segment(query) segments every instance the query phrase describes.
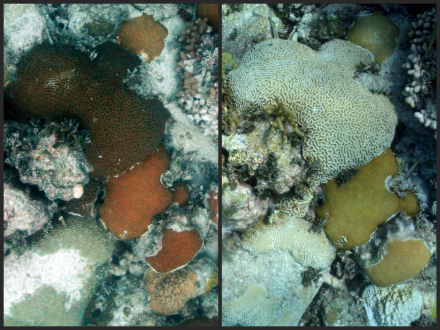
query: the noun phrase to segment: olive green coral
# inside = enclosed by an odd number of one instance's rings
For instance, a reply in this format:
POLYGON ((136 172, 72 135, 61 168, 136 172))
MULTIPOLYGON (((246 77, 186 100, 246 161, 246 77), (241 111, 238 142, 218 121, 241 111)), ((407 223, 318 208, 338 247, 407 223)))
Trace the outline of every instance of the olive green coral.
POLYGON ((297 42, 289 40, 270 39, 257 44, 243 56, 240 66, 225 77, 224 89, 225 93, 224 98, 231 110, 243 114, 259 111, 273 111, 278 117, 283 116, 278 109, 284 106, 286 115, 278 120, 292 121, 297 125, 301 133, 306 132, 303 144, 303 155, 306 162, 320 161, 321 169, 315 176, 317 184, 324 183, 338 175, 341 171, 359 167, 369 162, 391 144, 397 122, 397 118, 393 106, 385 96, 372 94, 353 79, 353 74, 359 66, 367 67, 373 63, 374 57, 370 52, 347 41, 335 39, 322 45, 318 52, 297 42))

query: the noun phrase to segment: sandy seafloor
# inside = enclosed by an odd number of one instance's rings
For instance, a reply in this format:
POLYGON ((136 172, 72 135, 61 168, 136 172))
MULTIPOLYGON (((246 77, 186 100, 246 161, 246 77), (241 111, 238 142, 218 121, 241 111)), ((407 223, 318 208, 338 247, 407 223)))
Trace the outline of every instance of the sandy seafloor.
MULTIPOLYGON (((257 44, 276 37, 283 39, 290 38, 315 49, 335 38, 343 39, 356 19, 379 11, 400 30, 394 51, 386 60, 363 72, 354 73, 353 78, 372 94, 385 94, 393 105, 398 121, 393 139, 390 146, 397 159, 398 173, 389 186, 395 194, 409 188, 417 196, 419 207, 417 215, 409 217, 401 212, 390 218, 373 233, 369 242, 350 250, 335 249, 334 255, 327 267, 318 271, 304 266, 298 259, 299 249, 312 259, 321 253, 306 232, 281 230, 268 238, 265 252, 252 253, 241 244, 247 232, 259 222, 267 223, 268 229, 280 211, 280 195, 293 194, 298 187, 297 180, 307 168, 298 146, 284 142, 278 126, 275 133, 270 133, 270 124, 274 118, 263 111, 238 116, 236 110, 223 103, 222 118, 222 146, 223 160, 222 174, 222 325, 227 326, 285 325, 296 326, 433 326, 437 324, 436 312, 437 272, 436 231, 437 201, 436 170, 436 42, 429 51, 430 55, 421 60, 422 75, 428 76, 434 87, 429 93, 417 95, 417 101, 413 105, 404 93, 405 86, 413 81, 413 64, 407 64, 415 34, 422 35, 424 20, 433 7, 429 5, 391 5, 225 4, 222 8, 222 58, 225 77, 239 67, 244 55, 257 44), (388 238, 400 231, 402 241, 414 236, 423 238, 432 256, 425 267, 409 280, 383 288, 377 287, 367 276, 363 265, 388 238), (287 238, 281 243, 282 235, 290 235, 290 244, 287 238)), ((316 218, 315 205, 308 208, 308 219, 316 218)), ((276 81, 276 75, 268 71, 260 84, 265 84, 268 75, 276 81)), ((241 77, 252 75, 252 69, 248 69, 241 77)), ((284 128, 290 135, 291 127, 285 122, 284 128)), ((314 191, 322 193, 323 184, 314 191)), ((424 33, 429 39, 430 32, 424 33)), ((224 77, 223 88, 226 94, 224 77)))
MULTIPOLYGON (((32 47, 42 43, 68 45, 94 59, 94 47, 108 41, 116 43, 115 32, 123 22, 143 14, 150 15, 168 29, 164 50, 157 59, 147 63, 139 54, 140 65, 130 73, 125 86, 144 98, 158 97, 170 113, 165 129, 163 143, 172 164, 161 177, 161 182, 169 188, 177 181, 184 182, 189 189, 190 199, 184 208, 173 205, 162 214, 154 218, 147 235, 124 242, 118 241, 105 231, 97 212, 97 206, 105 200, 102 184, 92 197, 88 216, 80 217, 67 210, 64 203, 73 198, 73 188, 87 183, 90 168, 85 162, 81 148, 56 149, 53 142, 45 140, 36 147, 34 143, 31 149, 47 156, 47 161, 29 166, 31 180, 24 182, 23 166, 7 160, 18 149, 25 158, 26 149, 19 149, 30 140, 23 140, 17 124, 9 120, 5 124, 5 178, 4 305, 4 321, 8 325, 97 326, 164 326, 190 324, 216 325, 218 312, 217 266, 218 260, 218 233, 209 201, 211 194, 218 191, 218 99, 217 94, 218 36, 209 25, 196 45, 199 56, 197 60, 185 56, 190 53, 178 39, 186 27, 184 17, 195 22, 196 4, 128 4, 94 5, 51 4, 45 5, 5 5, 5 40, 4 55, 5 83, 17 79, 17 63, 32 47), (164 305, 181 300, 179 310, 171 313, 158 313, 150 307, 151 298, 143 286, 143 275, 150 268, 144 258, 146 251, 157 251, 161 246, 161 236, 166 226, 184 230, 197 229, 204 240, 203 247, 186 267, 196 274, 197 281, 188 284, 177 277, 157 288, 156 300, 166 295, 164 305), (198 82, 192 93, 182 87, 185 71, 198 82), (75 166, 75 171, 67 170, 64 179, 56 182, 57 168, 75 166), (35 253, 42 246, 34 242, 47 242, 50 251, 42 255, 35 253), (60 198, 47 199, 49 192, 60 198)), ((44 122, 32 123, 32 132, 42 132, 44 122)), ((79 134, 81 126, 72 131, 79 134)))

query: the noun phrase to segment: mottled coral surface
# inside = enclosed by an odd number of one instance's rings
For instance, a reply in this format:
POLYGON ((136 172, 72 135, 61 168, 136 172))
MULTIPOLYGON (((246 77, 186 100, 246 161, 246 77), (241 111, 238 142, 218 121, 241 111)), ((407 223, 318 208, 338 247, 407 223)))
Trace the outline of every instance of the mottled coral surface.
POLYGON ((148 227, 152 220, 153 216, 160 214, 169 206, 173 203, 173 192, 160 183, 160 177, 169 166, 170 161, 162 145, 157 150, 147 157, 147 159, 137 165, 131 170, 118 177, 115 177, 109 180, 106 185, 106 198, 104 203, 99 208, 99 212, 101 219, 109 232, 119 239, 128 240, 140 236, 147 231, 148 227))
POLYGON ((150 62, 159 57, 165 46, 164 40, 168 34, 168 29, 160 23, 155 21, 151 15, 142 14, 144 15, 134 18, 125 22, 120 26, 115 35, 118 40, 118 43, 129 50, 142 55, 146 61, 150 62))
POLYGON ((158 272, 163 273, 171 271, 187 264, 199 251, 203 245, 203 241, 197 229, 189 231, 176 232, 172 229, 166 229, 162 241, 162 248, 157 255, 145 258, 152 268, 158 272))
POLYGON ((14 119, 22 122, 34 117, 47 120, 61 121, 66 118, 78 120, 81 128, 90 130, 91 144, 84 145, 87 160, 94 170, 91 175, 100 180, 122 173, 154 151, 163 136, 165 122, 169 114, 158 99, 145 100, 128 90, 118 81, 104 74, 99 68, 99 63, 102 63, 102 57, 98 57, 97 63, 93 63, 83 54, 69 47, 48 45, 37 45, 18 64, 18 79, 7 86, 6 97, 12 111, 9 115, 14 119))

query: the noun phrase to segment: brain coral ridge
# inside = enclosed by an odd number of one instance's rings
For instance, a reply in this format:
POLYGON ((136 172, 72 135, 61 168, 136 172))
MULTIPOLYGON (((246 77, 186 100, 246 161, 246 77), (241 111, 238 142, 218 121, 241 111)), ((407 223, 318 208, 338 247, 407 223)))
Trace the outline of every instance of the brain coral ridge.
MULTIPOLYGON (((113 66, 108 63, 102 67, 104 59, 101 55, 96 63, 90 61, 86 55, 69 47, 42 44, 35 47, 20 61, 17 68, 18 78, 7 86, 6 97, 13 110, 11 115, 15 120, 24 122, 33 117, 47 120, 62 121, 66 118, 75 119, 82 129, 90 130, 91 143, 84 146, 84 150, 87 160, 94 170, 91 174, 100 180, 122 173, 154 151, 162 139, 166 120, 170 114, 158 99, 145 100, 128 90, 112 76, 103 74, 103 70, 113 66)), ((113 56, 114 61, 119 58, 124 55, 122 51, 120 56, 113 56)), ((116 71, 122 72, 119 64, 116 71)))
MULTIPOLYGON (((370 52, 347 41, 336 39, 322 45, 318 52, 306 46, 291 40, 270 39, 256 45, 244 55, 239 67, 228 74, 224 82, 225 101, 232 110, 242 113, 250 113, 255 108, 262 110, 280 108, 281 104, 287 109, 286 116, 290 116, 306 134, 303 149, 304 159, 309 162, 320 161, 321 169, 316 175, 316 183, 321 184, 337 176, 341 171, 352 168, 357 168, 369 162, 391 144, 397 120, 394 107, 385 96, 372 94, 353 79, 353 73, 359 68, 368 67, 375 60, 370 52)), ((283 118, 288 122, 291 118, 283 118)))
POLYGON ((271 251, 282 250, 289 251, 298 263, 305 267, 312 267, 318 269, 327 269, 335 258, 335 249, 327 239, 323 233, 308 232, 312 224, 302 219, 293 216, 289 216, 280 212, 272 215, 269 220, 270 224, 265 224, 261 221, 253 228, 244 233, 242 243, 243 247, 253 253, 262 253, 271 251))

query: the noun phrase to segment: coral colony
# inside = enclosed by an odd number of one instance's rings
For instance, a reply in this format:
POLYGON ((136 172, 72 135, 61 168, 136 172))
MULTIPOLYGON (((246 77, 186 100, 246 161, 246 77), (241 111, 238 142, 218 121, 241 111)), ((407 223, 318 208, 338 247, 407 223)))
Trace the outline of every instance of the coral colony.
POLYGON ((184 323, 216 325, 218 312, 218 259, 217 118, 218 110, 217 57, 218 5, 171 4, 157 5, 136 4, 105 5, 44 5, 5 5, 5 98, 6 104, 5 145, 5 259, 4 316, 6 325, 63 326, 166 326, 184 323), (182 99, 198 105, 186 107, 182 99))

